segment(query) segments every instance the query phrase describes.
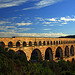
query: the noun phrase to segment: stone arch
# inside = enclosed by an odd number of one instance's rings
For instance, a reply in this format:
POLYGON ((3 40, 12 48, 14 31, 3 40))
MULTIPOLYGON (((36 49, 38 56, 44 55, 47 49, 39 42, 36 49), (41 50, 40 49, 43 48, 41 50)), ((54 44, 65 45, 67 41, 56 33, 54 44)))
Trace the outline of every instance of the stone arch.
POLYGON ((29 46, 32 46, 32 42, 30 40, 29 42, 29 46))
POLYGON ((61 47, 59 47, 56 49, 56 53, 55 57, 58 59, 63 59, 63 52, 61 47))
POLYGON ((69 47, 67 45, 65 48, 65 57, 69 57, 69 47))
POLYGON ((16 47, 20 47, 20 42, 18 40, 16 43, 16 47))
POLYGON ((52 46, 52 42, 51 40, 51 44, 52 46))
POLYGON ((0 43, 0 46, 5 47, 5 44, 2 40, 0 43))
POLYGON ((58 43, 58 41, 56 41, 56 46, 58 43))
POLYGON ((47 45, 49 45, 49 41, 47 41, 47 45))
POLYGON ((52 49, 50 47, 46 49, 45 54, 45 60, 53 60, 53 56, 52 49))
POLYGON ((59 40, 59 44, 62 44, 60 42, 59 40))
POLYGON ((11 41, 9 42, 8 43, 8 47, 13 47, 13 43, 11 41))
POLYGON ((25 41, 23 43, 23 47, 25 47, 27 45, 25 41))
POLYGON ((38 49, 34 49, 31 54, 31 60, 36 60, 37 61, 42 60, 42 58, 41 51, 38 49))
POLYGON ((55 42, 54 40, 54 44, 55 46, 55 42))
POLYGON ((16 51, 17 56, 18 55, 21 55, 25 57, 26 61, 27 60, 26 53, 24 51, 20 50, 16 51))
POLYGON ((37 42, 35 40, 34 45, 35 46, 37 46, 37 42))
POLYGON ((40 42, 39 40, 39 46, 43 45, 42 44, 41 40, 40 42))
POLYGON ((43 41, 43 45, 46 45, 45 41, 43 41))
POLYGON ((73 56, 74 56, 74 48, 72 44, 70 50, 70 55, 73 56))

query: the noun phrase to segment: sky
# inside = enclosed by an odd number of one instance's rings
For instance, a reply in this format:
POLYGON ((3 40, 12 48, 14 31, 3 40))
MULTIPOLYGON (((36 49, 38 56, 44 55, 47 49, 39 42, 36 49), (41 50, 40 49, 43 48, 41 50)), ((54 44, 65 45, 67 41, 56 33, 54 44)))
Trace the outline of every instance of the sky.
POLYGON ((75 0, 0 0, 0 37, 7 37, 18 36, 35 37, 57 37, 71 35, 75 35, 75 0))

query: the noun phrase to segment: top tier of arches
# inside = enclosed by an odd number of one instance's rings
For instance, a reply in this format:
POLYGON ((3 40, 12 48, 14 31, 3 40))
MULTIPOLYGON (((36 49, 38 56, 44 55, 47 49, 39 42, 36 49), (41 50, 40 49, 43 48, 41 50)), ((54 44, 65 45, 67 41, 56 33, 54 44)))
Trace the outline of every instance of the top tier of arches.
MULTIPOLYGON (((14 43, 11 41, 8 42, 8 47, 13 47, 14 46, 18 47, 22 46, 20 47, 33 46, 42 46, 53 45, 66 44, 70 44, 75 43, 75 41, 56 41, 58 40, 54 41, 37 41, 31 42, 33 41, 25 42, 27 41, 22 41, 18 40, 20 41, 15 42, 15 46, 14 43)), ((6 46, 5 42, 1 41, 0 44, 1 46, 5 47, 6 46)))

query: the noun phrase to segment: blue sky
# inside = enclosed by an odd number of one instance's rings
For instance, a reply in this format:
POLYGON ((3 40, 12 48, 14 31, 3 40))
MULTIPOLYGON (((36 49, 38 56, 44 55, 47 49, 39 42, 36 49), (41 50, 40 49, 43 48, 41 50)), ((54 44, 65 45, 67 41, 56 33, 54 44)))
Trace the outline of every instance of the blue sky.
POLYGON ((4 37, 21 36, 25 36, 42 37, 56 37, 70 35, 75 35, 75 0, 0 0, 0 37, 4 37))

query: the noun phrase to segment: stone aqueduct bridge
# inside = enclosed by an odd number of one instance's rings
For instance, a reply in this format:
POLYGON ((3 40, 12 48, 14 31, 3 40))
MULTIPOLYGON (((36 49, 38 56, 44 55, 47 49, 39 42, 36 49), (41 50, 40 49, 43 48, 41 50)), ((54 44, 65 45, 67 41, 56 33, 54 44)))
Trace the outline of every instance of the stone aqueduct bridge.
POLYGON ((52 60, 57 61, 59 59, 63 59, 67 61, 67 60, 72 61, 70 60, 75 59, 75 39, 73 38, 46 38, 42 37, 44 38, 38 37, 14 37, 12 38, 0 38, 0 45, 1 45, 6 48, 12 49, 19 54, 25 53, 27 58, 27 60, 29 60, 33 58, 34 58, 35 60, 36 56, 40 58, 42 57, 43 60, 52 60))

